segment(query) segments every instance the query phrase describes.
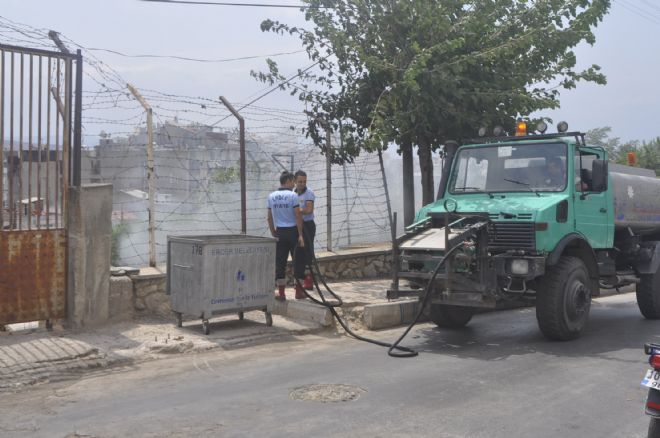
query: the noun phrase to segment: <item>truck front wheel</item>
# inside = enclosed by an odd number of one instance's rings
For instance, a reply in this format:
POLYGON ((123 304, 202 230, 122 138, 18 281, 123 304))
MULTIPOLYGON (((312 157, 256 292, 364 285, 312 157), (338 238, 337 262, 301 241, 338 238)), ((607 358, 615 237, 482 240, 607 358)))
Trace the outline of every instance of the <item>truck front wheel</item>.
POLYGON ((439 304, 430 304, 429 317, 438 327, 449 328, 457 328, 464 327, 470 321, 476 310, 470 307, 459 306, 439 304))
POLYGON ((660 318, 660 271, 655 274, 649 274, 641 275, 640 283, 636 284, 636 296, 639 309, 643 316, 648 319, 656 319, 660 318))
POLYGON ((536 310, 536 315, 539 327, 547 339, 564 341, 577 338, 586 325, 590 308, 592 292, 588 270, 580 258, 569 256, 562 256, 556 265, 548 268, 544 277, 538 283, 536 310))

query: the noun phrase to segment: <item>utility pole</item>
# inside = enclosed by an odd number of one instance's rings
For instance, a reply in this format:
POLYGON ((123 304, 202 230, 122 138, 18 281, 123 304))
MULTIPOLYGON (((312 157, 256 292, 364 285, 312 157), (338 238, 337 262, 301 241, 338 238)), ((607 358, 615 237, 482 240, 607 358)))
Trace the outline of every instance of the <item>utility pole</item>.
POLYGON ((245 124, 244 119, 233 107, 224 96, 220 96, 219 99, 239 121, 240 139, 240 181, 241 203, 241 230, 242 234, 247 234, 246 195, 246 164, 245 141, 245 124))
POLYGON ((144 108, 147 114, 147 133, 148 137, 147 146, 147 167, 148 189, 148 201, 149 205, 148 210, 149 222, 148 226, 149 238, 149 267, 156 267, 155 231, 155 190, 154 167, 153 123, 153 112, 151 107, 133 85, 127 84, 128 89, 144 108))

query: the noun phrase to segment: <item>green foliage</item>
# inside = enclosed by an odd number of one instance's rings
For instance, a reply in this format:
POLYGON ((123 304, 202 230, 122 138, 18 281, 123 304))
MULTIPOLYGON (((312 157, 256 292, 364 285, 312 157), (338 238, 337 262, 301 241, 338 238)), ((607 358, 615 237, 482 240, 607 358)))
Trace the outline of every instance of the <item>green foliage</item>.
POLYGON ((311 7, 305 10, 305 18, 311 25, 311 30, 291 26, 277 21, 265 20, 261 26, 263 31, 298 37, 316 68, 300 70, 296 81, 289 81, 279 72, 276 62, 267 60, 269 72, 252 72, 253 77, 270 84, 278 84, 307 104, 309 119, 306 131, 323 153, 330 153, 334 163, 349 162, 363 150, 385 149, 390 142, 417 144, 425 157, 449 139, 459 140, 473 137, 479 126, 501 124, 511 131, 517 118, 541 109, 559 107, 559 89, 574 88, 579 80, 605 84, 605 78, 596 64, 582 71, 575 71, 576 58, 571 49, 581 42, 594 43, 593 30, 610 8, 610 0, 477 0, 470 2, 448 0, 302 0, 311 7), (342 120, 343 147, 338 151, 325 151, 325 127, 337 130, 342 120))
POLYGON ((607 149, 610 161, 621 164, 628 165, 627 153, 634 152, 637 157, 637 161, 636 166, 656 171, 656 175, 660 175, 660 137, 647 141, 632 140, 622 143, 619 137, 610 138, 611 127, 603 127, 590 130, 585 134, 585 139, 588 145, 600 146, 607 149))
POLYGON ((117 266, 119 259, 119 246, 120 240, 123 235, 127 234, 128 230, 128 224, 124 222, 120 222, 112 227, 111 240, 111 266, 117 266))
POLYGON ((618 159, 621 146, 619 137, 609 138, 612 128, 608 126, 609 127, 602 127, 593 129, 586 132, 585 137, 587 144, 602 147, 606 150, 611 161, 616 162, 618 159))
POLYGON ((236 182, 240 179, 240 170, 235 167, 227 167, 225 168, 219 168, 214 171, 212 175, 212 179, 215 183, 224 184, 236 182))

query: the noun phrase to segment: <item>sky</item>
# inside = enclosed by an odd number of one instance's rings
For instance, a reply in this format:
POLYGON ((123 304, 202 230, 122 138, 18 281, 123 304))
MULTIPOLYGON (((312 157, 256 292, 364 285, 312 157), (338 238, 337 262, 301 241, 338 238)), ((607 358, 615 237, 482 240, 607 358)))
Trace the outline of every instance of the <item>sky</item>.
MULTIPOLYGON (((39 28, 53 29, 87 48, 104 48, 133 55, 144 54, 170 55, 208 59, 223 59, 301 51, 298 39, 261 32, 259 25, 263 19, 268 18, 296 25, 304 25, 302 13, 296 8, 277 8, 164 4, 131 0, 0 0, 0 17, 39 28)), ((610 13, 596 30, 595 46, 581 45, 576 50, 579 67, 599 64, 609 81, 604 87, 580 82, 575 90, 562 91, 561 109, 537 114, 551 117, 556 122, 566 119, 571 130, 583 131, 610 125, 613 135, 624 140, 648 140, 660 136, 659 112, 660 90, 657 79, 660 68, 660 0, 613 0, 610 13)), ((248 75, 251 70, 265 70, 265 58, 218 63, 203 63, 164 59, 124 57, 101 51, 93 51, 95 55, 139 88, 155 89, 167 93, 217 98, 221 94, 235 104, 246 103, 269 88, 248 75)), ((274 57, 284 75, 288 76, 311 64, 304 52, 274 57)), ((284 92, 276 91, 258 102, 262 106, 278 108, 301 108, 296 100, 284 92)), ((235 0, 257 3, 299 4, 294 0, 235 0)))

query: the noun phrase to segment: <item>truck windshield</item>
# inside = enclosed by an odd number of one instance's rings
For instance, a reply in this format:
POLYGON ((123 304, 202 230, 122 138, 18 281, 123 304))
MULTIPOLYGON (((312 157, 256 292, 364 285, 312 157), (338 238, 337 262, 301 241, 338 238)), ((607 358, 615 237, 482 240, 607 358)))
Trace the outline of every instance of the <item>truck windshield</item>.
POLYGON ((449 186, 449 190, 451 194, 472 193, 519 192, 529 191, 534 192, 562 192, 566 186, 567 164, 567 147, 565 143, 555 142, 556 143, 509 144, 463 148, 459 152, 454 164, 449 186))

